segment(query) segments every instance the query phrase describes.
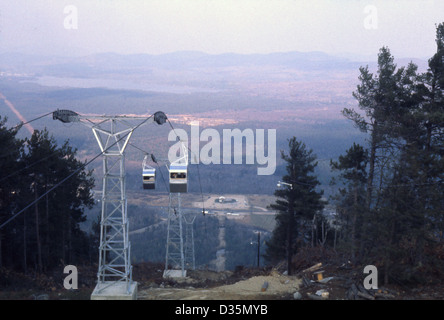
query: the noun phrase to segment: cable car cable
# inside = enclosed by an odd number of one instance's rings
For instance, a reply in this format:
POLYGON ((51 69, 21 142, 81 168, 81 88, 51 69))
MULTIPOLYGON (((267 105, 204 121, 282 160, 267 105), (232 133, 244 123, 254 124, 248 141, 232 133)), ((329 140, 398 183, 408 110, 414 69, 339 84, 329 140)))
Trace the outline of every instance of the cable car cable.
POLYGON ((20 127, 17 129, 19 129, 23 126, 32 122, 40 119, 49 115, 53 113, 55 111, 51 111, 51 112, 45 114, 37 117, 33 119, 26 122, 22 122, 20 123, 14 127, 13 127, 14 129, 18 127, 20 127))
POLYGON ((205 217, 205 207, 203 194, 202 187, 201 179, 200 174, 199 164, 197 164, 198 176, 199 183, 201 196, 202 198, 202 213, 205 217))
POLYGON ((129 142, 127 144, 137 149, 142 152, 146 155, 152 155, 151 153, 147 152, 144 150, 129 142))
POLYGON ((164 183, 165 188, 169 195, 170 193, 168 186, 161 170, 160 166, 158 162, 154 162, 157 164, 158 168, 159 171, 162 179, 164 183))

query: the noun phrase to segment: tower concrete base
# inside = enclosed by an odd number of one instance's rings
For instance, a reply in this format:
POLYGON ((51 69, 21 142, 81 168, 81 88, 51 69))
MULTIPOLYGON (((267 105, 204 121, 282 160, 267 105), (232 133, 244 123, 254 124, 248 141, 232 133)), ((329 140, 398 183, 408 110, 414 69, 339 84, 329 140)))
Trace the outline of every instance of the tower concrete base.
POLYGON ((164 270, 163 277, 164 278, 177 278, 186 277, 186 271, 185 269, 182 275, 182 270, 172 269, 167 269, 169 270, 164 270))
POLYGON ((128 291, 126 282, 121 281, 117 282, 106 281, 97 284, 91 296, 91 300, 137 300, 137 293, 138 283, 133 281, 129 285, 128 291))

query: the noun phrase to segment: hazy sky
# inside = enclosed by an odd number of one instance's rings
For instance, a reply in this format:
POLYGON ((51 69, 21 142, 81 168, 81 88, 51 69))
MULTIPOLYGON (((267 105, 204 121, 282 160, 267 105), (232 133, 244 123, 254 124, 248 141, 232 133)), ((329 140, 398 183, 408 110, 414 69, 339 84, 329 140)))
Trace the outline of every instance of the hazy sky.
POLYGON ((375 56, 381 46, 388 46, 395 57, 428 58, 435 52, 435 25, 444 21, 444 0, 243 0, 23 0, 0 0, 0 53, 13 51, 78 55, 102 52, 157 54, 185 50, 195 50, 213 54, 230 52, 241 53, 261 53, 295 51, 322 51, 333 54, 348 53, 370 56, 375 56))

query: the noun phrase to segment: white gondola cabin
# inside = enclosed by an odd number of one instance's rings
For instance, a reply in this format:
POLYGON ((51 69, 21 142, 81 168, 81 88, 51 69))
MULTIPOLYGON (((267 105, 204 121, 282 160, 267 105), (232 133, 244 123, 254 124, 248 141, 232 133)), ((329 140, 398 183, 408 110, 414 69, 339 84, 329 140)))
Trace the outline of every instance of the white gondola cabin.
POLYGON ((169 170, 169 174, 170 192, 173 193, 186 193, 187 191, 187 183, 188 179, 187 174, 188 174, 187 169, 187 165, 185 164, 171 164, 169 170))
POLYGON ((142 175, 143 189, 155 189, 156 172, 155 168, 152 167, 147 164, 147 156, 145 156, 142 167, 142 175))
POLYGON ((187 169, 188 163, 188 151, 186 145, 181 141, 180 148, 181 146, 181 157, 171 163, 169 169, 169 175, 170 193, 187 193, 188 177, 188 173, 187 169))

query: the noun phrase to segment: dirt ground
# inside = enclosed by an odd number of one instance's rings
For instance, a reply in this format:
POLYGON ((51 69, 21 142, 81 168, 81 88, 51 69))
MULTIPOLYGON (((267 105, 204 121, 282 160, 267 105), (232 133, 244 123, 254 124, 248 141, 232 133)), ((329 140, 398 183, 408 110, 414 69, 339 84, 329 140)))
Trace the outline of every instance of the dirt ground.
MULTIPOLYGON (((138 284, 138 300, 144 300, 444 300, 444 281, 438 277, 430 277, 428 282, 420 284, 408 284, 393 283, 387 286, 378 285, 378 289, 366 290, 363 285, 365 276, 362 266, 352 266, 348 263, 326 257, 319 259, 314 255, 307 260, 297 260, 294 264, 294 275, 290 276, 286 275, 286 266, 284 262, 266 269, 237 267, 234 271, 188 270, 185 278, 163 278, 164 263, 140 263, 133 265, 133 278, 138 284), (305 271, 308 267, 313 270, 305 271), (318 272, 323 275, 320 279, 318 272)), ((96 283, 97 266, 78 267, 78 290, 66 290, 63 286, 63 265, 58 269, 46 274, 30 274, 25 275, 5 269, 0 269, 0 300, 89 300, 96 283)))
POLYGON ((151 283, 142 283, 139 285, 138 300, 255 300, 286 299, 292 296, 299 287, 302 281, 296 277, 283 275, 275 271, 255 270, 240 270, 235 272, 227 271, 219 272, 204 270, 189 270, 185 278, 158 279, 151 283))
MULTIPOLYGON (((392 284, 388 286, 380 286, 376 289, 365 290, 363 283, 364 275, 360 267, 353 267, 345 263, 341 265, 328 263, 319 263, 320 267, 311 272, 303 272, 302 268, 295 270, 295 275, 287 276, 283 265, 268 269, 260 269, 240 268, 234 271, 226 271, 218 272, 206 270, 188 270, 186 278, 163 279, 162 265, 156 270, 150 266, 151 274, 156 276, 139 281, 138 300, 296 300, 433 300, 444 300, 444 283, 440 281, 428 285, 402 286, 398 284, 392 284), (322 279, 318 281, 318 271, 322 271, 322 279)), ((147 274, 143 269, 149 267, 140 265, 135 270, 135 276, 140 272, 147 274)))
MULTIPOLYGON (((282 265, 268 269, 259 269, 239 268, 234 271, 187 270, 187 276, 183 278, 163 279, 163 263, 142 263, 134 265, 133 279, 138 282, 138 300, 296 300, 432 300, 444 300, 444 282, 439 280, 425 285, 403 286, 395 284, 375 290, 365 290, 362 285, 363 281, 363 276, 361 268, 352 267, 346 264, 341 265, 326 263, 321 263, 321 267, 314 272, 302 272, 301 268, 297 269, 294 276, 286 276, 282 265), (317 281, 317 271, 323 271, 323 281, 317 281)), ((23 275, 5 270, 0 270, 0 300, 89 300, 95 286, 96 276, 96 267, 79 268, 79 288, 75 290, 66 290, 63 286, 63 273, 54 273, 50 275, 23 275)))

